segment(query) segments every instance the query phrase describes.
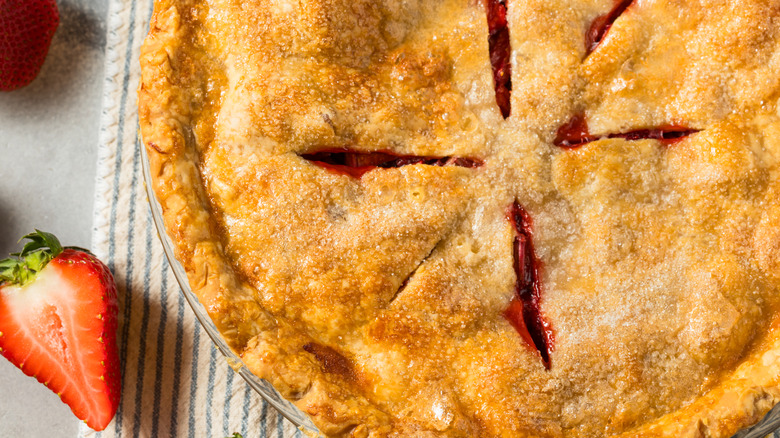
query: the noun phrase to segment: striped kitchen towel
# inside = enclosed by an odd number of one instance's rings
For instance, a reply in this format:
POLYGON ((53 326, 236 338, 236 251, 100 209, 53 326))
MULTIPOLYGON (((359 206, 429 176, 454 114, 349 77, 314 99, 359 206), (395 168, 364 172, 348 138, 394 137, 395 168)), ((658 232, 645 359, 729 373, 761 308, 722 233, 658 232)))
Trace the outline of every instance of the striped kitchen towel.
POLYGON ((144 188, 136 106, 136 92, 139 75, 139 47, 146 33, 152 10, 152 0, 110 0, 109 9, 103 108, 98 156, 92 248, 95 254, 108 264, 115 276, 119 290, 120 312, 118 338, 122 372, 122 395, 118 413, 106 430, 98 433, 82 425, 79 432, 80 437, 227 437, 238 431, 245 437, 285 437, 302 436, 292 424, 285 420, 238 376, 229 366, 195 318, 192 310, 185 301, 166 260, 153 223, 144 188))

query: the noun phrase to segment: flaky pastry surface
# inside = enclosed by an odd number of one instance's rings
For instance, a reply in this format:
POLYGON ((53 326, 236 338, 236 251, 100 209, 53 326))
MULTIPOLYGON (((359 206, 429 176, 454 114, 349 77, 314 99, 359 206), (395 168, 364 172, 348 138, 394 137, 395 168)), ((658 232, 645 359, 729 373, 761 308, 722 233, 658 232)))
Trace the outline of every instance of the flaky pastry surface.
POLYGON ((604 40, 590 53, 582 40, 593 20, 614 8, 614 0, 508 0, 512 71, 511 115, 504 120, 496 104, 484 4, 471 0, 158 0, 141 57, 140 126, 165 224, 195 292, 233 349, 256 375, 266 379, 310 416, 326 436, 457 437, 727 436, 759 420, 780 398, 780 107, 780 2, 766 0, 636 1, 612 24, 604 40), (513 203, 521 204, 533 222, 533 245, 539 268, 540 310, 553 335, 548 365, 508 321, 505 311, 516 296, 516 230, 507 215, 513 203), (468 157, 481 166, 412 164, 371 170, 360 176, 335 172, 305 157, 323 150, 343 150, 427 157, 468 157), (596 139, 572 148, 555 145, 558 129, 579 113, 596 139), (684 126, 692 132, 674 142, 609 136, 667 126, 684 126))

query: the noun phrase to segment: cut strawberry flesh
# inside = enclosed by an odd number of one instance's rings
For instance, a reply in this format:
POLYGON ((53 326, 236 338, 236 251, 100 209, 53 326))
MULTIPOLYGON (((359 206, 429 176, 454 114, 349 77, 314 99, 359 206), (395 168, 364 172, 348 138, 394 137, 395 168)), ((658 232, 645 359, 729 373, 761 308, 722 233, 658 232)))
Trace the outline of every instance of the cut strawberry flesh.
POLYGON ((565 148, 573 148, 581 146, 590 142, 606 138, 622 138, 629 140, 653 139, 662 141, 665 145, 671 145, 681 140, 691 134, 698 132, 698 130, 688 128, 676 125, 672 125, 651 129, 643 129, 631 131, 623 133, 612 133, 598 136, 590 134, 588 128, 585 116, 581 114, 575 114, 569 121, 558 129, 554 143, 557 146, 565 148))
POLYGON ((496 101, 504 118, 510 116, 511 106, 510 100, 511 92, 511 80, 510 41, 506 15, 507 11, 505 0, 485 0, 489 35, 489 50, 494 82, 496 101))
POLYGON ((387 151, 367 152, 344 149, 327 149, 321 151, 300 155, 305 159, 318 166, 337 173, 351 176, 355 178, 360 178, 366 173, 377 168, 396 168, 408 165, 421 164, 436 166, 454 166, 472 168, 482 166, 483 162, 479 159, 462 157, 442 157, 399 155, 387 151))
POLYGON ((2 323, 0 338, 0 349, 4 357, 60 395, 63 401, 70 406, 77 417, 86 421, 95 430, 102 430, 113 418, 119 399, 119 372, 115 340, 116 326, 117 299, 97 292, 113 287, 113 279, 94 269, 92 263, 84 260, 74 250, 65 250, 61 256, 52 260, 33 282, 23 287, 5 285, 0 291, 0 319, 2 323))
POLYGON ((623 14, 626 10, 633 2, 633 0, 616 0, 613 8, 607 13, 596 18, 591 24, 585 36, 585 42, 586 54, 589 54, 595 50, 604 38, 611 27, 618 17, 623 14))
POLYGON ((533 242, 532 221, 529 214, 518 202, 514 202, 509 208, 508 217, 514 228, 516 234, 513 243, 514 268, 516 276, 515 296, 504 312, 504 316, 516 330, 529 348, 536 348, 546 368, 550 368, 550 354, 553 349, 553 333, 550 326, 543 317, 540 310, 541 294, 541 285, 539 281, 539 269, 540 263, 535 254, 533 242))

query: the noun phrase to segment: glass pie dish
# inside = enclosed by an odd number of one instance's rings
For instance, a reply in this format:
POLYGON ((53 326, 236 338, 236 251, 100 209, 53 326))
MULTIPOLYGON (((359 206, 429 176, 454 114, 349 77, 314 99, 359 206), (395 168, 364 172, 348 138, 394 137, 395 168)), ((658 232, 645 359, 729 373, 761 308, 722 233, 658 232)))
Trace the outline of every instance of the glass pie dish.
POLYGON ((154 224, 165 254, 184 297, 192 309, 195 316, 217 348, 222 353, 233 370, 256 392, 269 404, 275 408, 282 416, 292 423, 307 436, 315 437, 322 436, 309 417, 287 400, 283 398, 275 388, 265 380, 258 378, 245 366, 240 358, 232 351, 198 299, 190 287, 185 270, 174 254, 172 243, 163 225, 161 206, 157 200, 151 186, 151 179, 149 165, 149 161, 146 150, 141 148, 144 183, 154 224))
MULTIPOLYGON (((165 254, 184 297, 192 309, 196 318, 211 339, 233 369, 246 383, 285 418, 292 423, 307 436, 323 436, 309 417, 281 395, 269 382, 256 376, 244 365, 242 361, 230 348, 225 340, 216 327, 190 286, 185 270, 174 254, 173 245, 164 226, 161 207, 151 187, 151 178, 148 158, 146 149, 141 147, 143 173, 146 191, 153 220, 165 254)), ((747 438, 780 437, 780 405, 776 405, 762 421, 752 427, 739 432, 731 438, 747 438)))

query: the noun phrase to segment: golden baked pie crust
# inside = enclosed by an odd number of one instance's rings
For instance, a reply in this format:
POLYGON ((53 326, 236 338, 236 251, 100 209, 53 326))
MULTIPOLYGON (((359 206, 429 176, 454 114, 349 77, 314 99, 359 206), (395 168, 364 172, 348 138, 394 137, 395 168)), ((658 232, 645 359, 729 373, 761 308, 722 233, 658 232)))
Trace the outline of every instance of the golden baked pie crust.
POLYGON ((780 398, 780 207, 777 202, 780 125, 777 102, 780 89, 780 3, 766 1, 636 2, 615 22, 597 49, 588 55, 582 39, 590 23, 615 5, 611 0, 507 2, 512 58, 512 114, 504 121, 495 102, 483 4, 474 1, 314 0, 302 1, 158 0, 141 57, 140 125, 166 227, 195 292, 230 345, 250 369, 303 409, 328 436, 727 436, 759 420, 780 398), (516 201, 533 217, 533 236, 543 290, 541 309, 555 335, 548 368, 503 316, 515 293, 512 247, 515 234, 506 211, 516 201), (369 171, 359 178, 333 172, 306 160, 302 155, 335 148, 391 152, 402 155, 474 158, 479 167, 413 165, 369 171), (672 144, 650 139, 603 138, 569 150, 553 145, 557 129, 578 112, 586 114, 590 131, 597 136, 679 124, 698 131, 672 144))

